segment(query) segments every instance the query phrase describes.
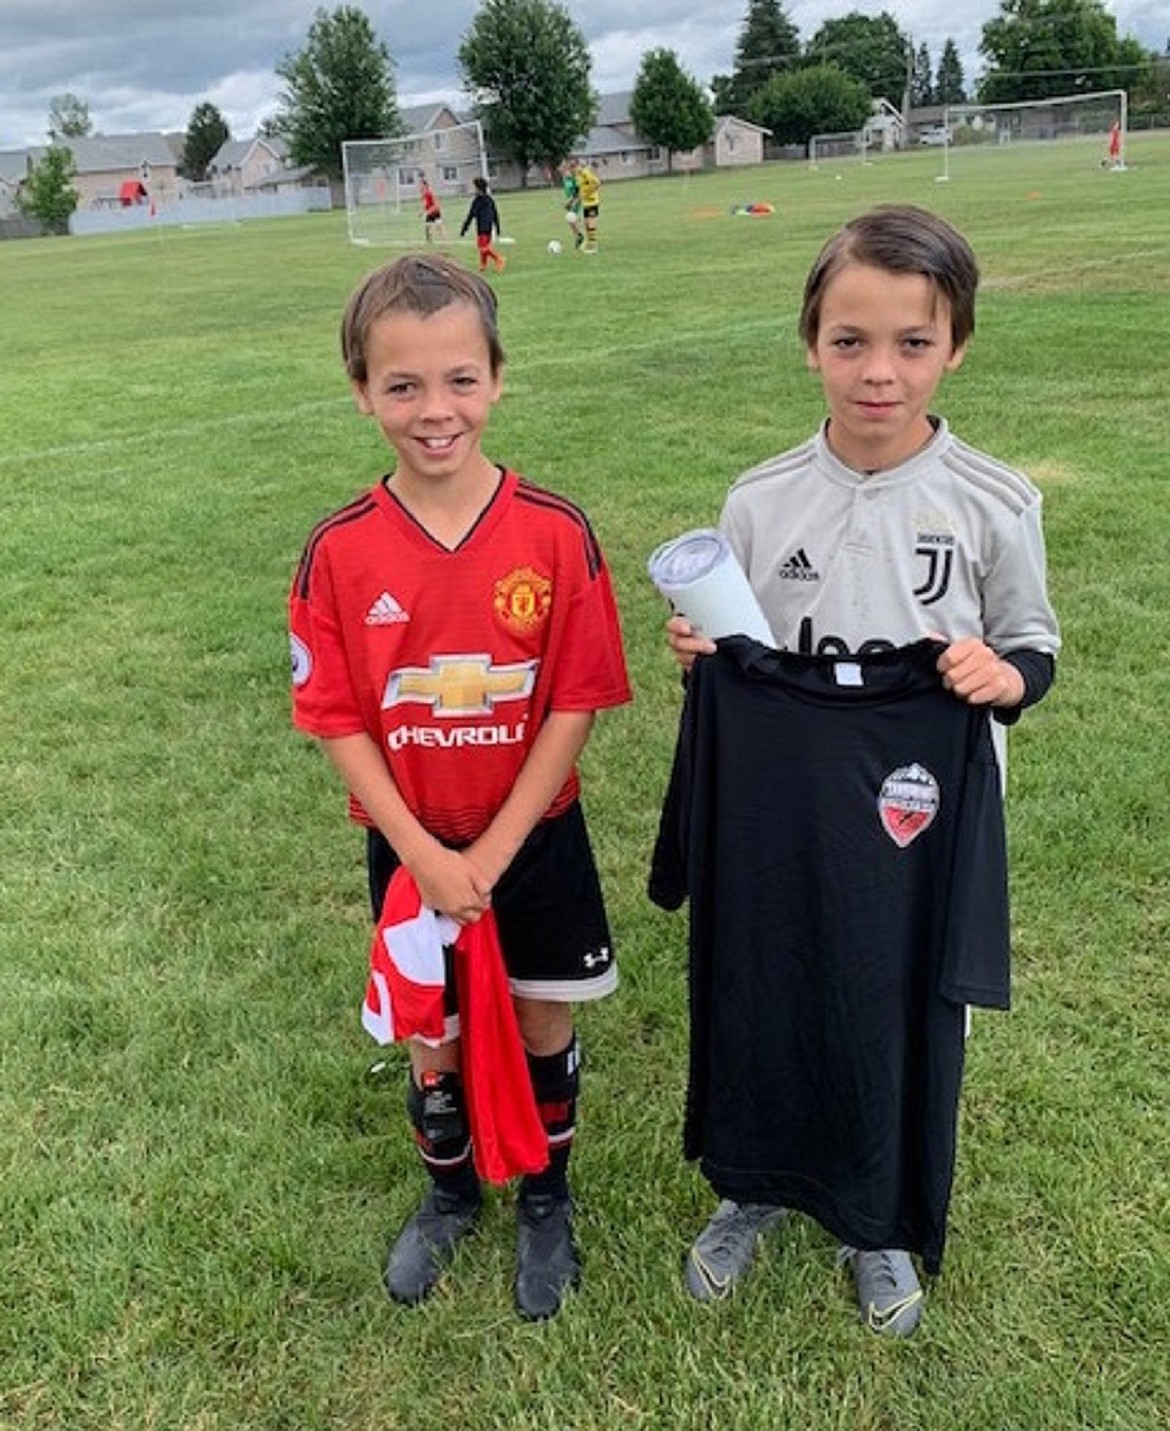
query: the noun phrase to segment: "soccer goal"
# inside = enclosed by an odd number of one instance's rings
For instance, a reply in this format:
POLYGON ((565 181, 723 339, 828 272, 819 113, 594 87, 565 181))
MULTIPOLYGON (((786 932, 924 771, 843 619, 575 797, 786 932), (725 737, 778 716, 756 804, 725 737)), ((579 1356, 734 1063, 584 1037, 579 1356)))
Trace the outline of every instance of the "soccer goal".
POLYGON ((869 132, 867 128, 855 131, 815 134, 808 141, 808 169, 813 170, 819 169, 821 165, 843 160, 858 160, 864 164, 869 163, 869 132))
POLYGON ((447 235, 456 234, 475 177, 488 178, 488 165, 481 123, 473 121, 397 137, 343 142, 342 150, 348 233, 351 243, 362 245, 418 245, 426 238, 419 180, 425 177, 443 209, 447 235))
POLYGON ((1124 169, 1128 114, 1127 91, 1119 89, 1003 104, 951 104, 944 111, 943 129, 948 139, 942 148, 943 180, 951 176, 953 160, 967 151, 1000 149, 1025 145, 1045 145, 1056 142, 1081 141, 1092 161, 1113 169, 1124 169))

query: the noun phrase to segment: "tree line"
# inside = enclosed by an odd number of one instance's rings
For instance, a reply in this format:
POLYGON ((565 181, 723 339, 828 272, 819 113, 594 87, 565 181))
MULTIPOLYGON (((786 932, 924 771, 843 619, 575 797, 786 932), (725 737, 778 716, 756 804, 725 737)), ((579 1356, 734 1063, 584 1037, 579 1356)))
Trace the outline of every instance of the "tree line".
POLYGON ((1168 58, 1147 51, 1137 40, 1117 36, 1116 21, 1100 0, 1001 0, 1000 13, 984 25, 979 51, 988 66, 969 89, 956 44, 946 38, 935 64, 927 45, 914 40, 887 11, 872 17, 855 12, 825 21, 805 43, 779 0, 749 0, 730 76, 715 76, 711 85, 719 112, 732 112, 768 128, 780 144, 806 144, 811 134, 857 130, 863 126, 875 99, 884 98, 901 111, 973 101, 986 104, 1047 99, 1052 96, 1127 89, 1131 115, 1167 110, 1168 58))
MULTIPOLYGON (((935 64, 925 43, 916 44, 888 11, 871 17, 857 12, 825 21, 806 42, 779 0, 748 0, 729 75, 717 75, 704 87, 666 47, 643 54, 631 98, 630 118, 642 139, 674 156, 709 140, 717 114, 733 114, 768 129, 778 145, 805 145, 813 134, 861 129, 879 97, 902 109, 964 102, 999 103, 1122 88, 1129 92, 1131 117, 1166 115, 1170 48, 1160 57, 1118 31, 1102 0, 1001 0, 1000 13, 984 25, 979 51, 989 65, 969 93, 957 47, 947 38, 935 64)), ((597 98, 590 85, 591 60, 586 39, 560 0, 483 0, 455 53, 459 77, 495 154, 518 165, 523 175, 534 165, 553 169, 572 152, 597 119, 597 98)), ((302 49, 286 54, 275 68, 285 87, 262 132, 284 138, 292 162, 340 178, 344 141, 395 136, 404 132, 395 86, 393 54, 361 7, 348 5, 316 11, 302 49)), ((76 200, 68 139, 91 132, 87 105, 71 94, 54 99, 49 121, 50 147, 21 190, 20 204, 52 231, 64 231, 76 200)), ((216 106, 203 102, 191 113, 179 172, 191 180, 205 180, 211 160, 232 134, 216 106)))

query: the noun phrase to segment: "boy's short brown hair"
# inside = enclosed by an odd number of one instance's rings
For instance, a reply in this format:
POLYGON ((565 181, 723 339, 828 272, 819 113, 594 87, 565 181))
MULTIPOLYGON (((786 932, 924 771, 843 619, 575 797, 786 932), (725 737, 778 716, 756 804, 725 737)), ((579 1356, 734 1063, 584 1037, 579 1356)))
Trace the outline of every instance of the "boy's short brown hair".
POLYGON ((498 332, 496 293, 487 282, 444 255, 410 254, 371 272, 350 297, 341 323, 341 348, 345 368, 350 379, 361 384, 367 382, 367 348, 370 329, 375 322, 389 313, 403 311, 427 317, 453 304, 464 303, 477 310, 489 351, 492 375, 497 376, 505 360, 498 332))
POLYGON ((916 274, 926 277, 949 304, 953 348, 959 349, 968 341, 975 328, 975 297, 979 279, 977 260, 965 238, 945 220, 930 212, 912 205, 881 205, 847 223, 824 245, 807 278, 799 321, 799 335, 808 348, 814 347, 818 339, 822 304, 828 282, 849 263, 865 265, 896 274, 916 274))

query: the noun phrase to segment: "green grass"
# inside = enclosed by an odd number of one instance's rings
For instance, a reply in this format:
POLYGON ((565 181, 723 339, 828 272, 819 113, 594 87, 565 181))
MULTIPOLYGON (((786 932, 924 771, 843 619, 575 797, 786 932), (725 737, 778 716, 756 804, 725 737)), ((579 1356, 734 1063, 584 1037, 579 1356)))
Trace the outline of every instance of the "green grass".
POLYGON ((544 244, 564 230, 552 192, 501 196, 512 261, 498 283, 509 367, 488 450, 586 505, 614 566, 637 698, 601 721, 586 758, 586 791, 623 968, 621 993, 580 1013, 588 1060, 575 1174, 586 1275, 582 1292, 551 1325, 524 1327, 511 1313, 512 1203, 501 1193, 434 1303, 411 1314, 388 1305, 379 1285, 386 1243, 420 1189, 403 1115, 401 1060, 379 1081, 358 1018, 368 941, 361 852, 322 756, 289 729, 283 606, 288 577, 309 527, 387 465, 378 434, 355 415, 337 361, 336 326, 347 293, 380 254, 347 246, 342 214, 216 230, 0 244, 5 368, 0 483, 2 902, 0 965, 0 1427, 107 1431, 689 1428, 1157 1428, 1170 1418, 1170 1188, 1165 1163, 1170 1074, 1165 712, 1168 704, 1170 369, 1170 137, 1137 135, 1125 175, 1099 169, 1097 147, 955 155, 946 185, 933 152, 812 172, 798 166, 606 187, 598 258, 548 257, 544 244), (948 1260, 916 1340, 892 1346, 862 1334, 829 1238, 803 1221, 767 1244, 758 1273, 728 1307, 699 1309, 680 1290, 679 1263, 712 1198, 679 1151, 685 1060, 684 918, 654 911, 643 890, 680 694, 644 558, 661 539, 713 518, 736 471, 808 435, 822 408, 793 331, 803 275, 823 237, 845 217, 882 198, 934 205, 969 232, 985 272, 975 343, 939 402, 963 437, 1030 471, 1045 491, 1052 591, 1067 637, 1058 686, 1014 735, 1010 811, 1016 922, 1016 1009, 979 1018, 971 1045, 948 1260), (771 219, 731 218, 732 203, 766 198, 771 219))

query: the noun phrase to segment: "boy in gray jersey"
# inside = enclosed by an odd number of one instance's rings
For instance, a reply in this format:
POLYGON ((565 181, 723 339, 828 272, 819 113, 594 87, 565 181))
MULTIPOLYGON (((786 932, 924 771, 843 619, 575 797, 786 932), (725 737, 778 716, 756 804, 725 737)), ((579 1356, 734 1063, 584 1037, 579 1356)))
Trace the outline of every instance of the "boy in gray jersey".
MULTIPOLYGON (((811 440, 750 470, 733 485, 719 521, 760 602, 778 647, 813 654, 845 655, 885 650, 932 636, 948 642, 937 663, 943 683, 958 699, 992 707, 998 724, 1009 725, 1049 690, 1060 640, 1056 620, 1047 597, 1040 494, 1025 476, 961 442, 929 408, 944 373, 958 370, 973 332, 978 266, 966 240, 941 218, 913 206, 880 206, 845 225, 822 249, 807 278, 799 324, 809 366, 821 375, 829 416, 811 440)), ((782 1208, 723 1201, 691 1249, 686 1266, 687 1288, 702 1302, 724 1297, 751 1264, 760 1233, 779 1219, 782 1208)), ((909 1336, 921 1317, 922 1293, 910 1256, 902 1249, 842 1250, 855 1278, 862 1317, 873 1330, 909 1336)), ((667 622, 668 641, 684 669, 715 645, 677 614, 667 622)))

